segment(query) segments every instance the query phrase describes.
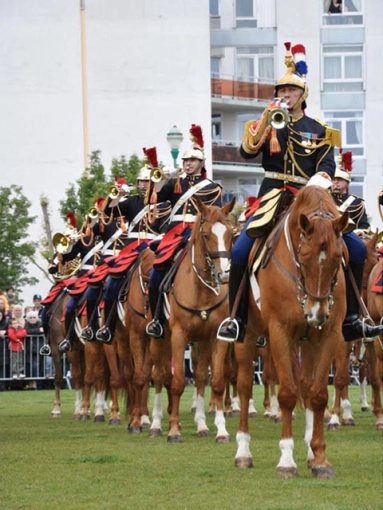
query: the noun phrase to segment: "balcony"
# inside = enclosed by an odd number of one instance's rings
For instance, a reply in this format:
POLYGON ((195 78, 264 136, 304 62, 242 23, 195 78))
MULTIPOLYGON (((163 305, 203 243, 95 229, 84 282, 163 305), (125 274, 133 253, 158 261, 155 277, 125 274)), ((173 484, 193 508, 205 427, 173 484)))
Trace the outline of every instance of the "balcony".
POLYGON ((239 99, 262 100, 266 100, 268 101, 272 99, 274 94, 274 84, 263 83, 238 79, 238 77, 233 76, 228 78, 218 77, 211 77, 211 92, 212 96, 236 98, 239 99))
POLYGON ((212 157, 213 163, 229 164, 233 165, 242 165, 261 166, 261 155, 258 155, 256 158, 248 160, 241 157, 239 150, 239 144, 235 144, 234 142, 216 141, 212 141, 212 157))

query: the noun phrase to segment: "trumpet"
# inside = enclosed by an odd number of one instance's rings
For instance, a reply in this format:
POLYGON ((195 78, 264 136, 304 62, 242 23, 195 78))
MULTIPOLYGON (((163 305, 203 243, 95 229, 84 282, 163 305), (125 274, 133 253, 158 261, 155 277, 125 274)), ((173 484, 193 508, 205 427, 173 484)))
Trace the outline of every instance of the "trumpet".
POLYGON ((118 187, 118 186, 113 185, 109 190, 109 194, 108 195, 111 200, 113 200, 119 197, 120 191, 118 187))
POLYGON ((182 168, 178 169, 172 167, 166 166, 161 169, 159 168, 155 168, 151 170, 150 175, 150 180, 155 183, 158 183, 162 181, 166 181, 177 177, 183 173, 183 169, 182 168))
POLYGON ((94 207, 91 207, 88 212, 87 217, 91 220, 97 219, 97 218, 99 214, 98 210, 94 207))
POLYGON ((280 108, 276 107, 278 108, 273 108, 268 111, 267 119, 267 123, 276 129, 281 129, 285 127, 289 120, 289 116, 287 112, 284 108, 280 108))

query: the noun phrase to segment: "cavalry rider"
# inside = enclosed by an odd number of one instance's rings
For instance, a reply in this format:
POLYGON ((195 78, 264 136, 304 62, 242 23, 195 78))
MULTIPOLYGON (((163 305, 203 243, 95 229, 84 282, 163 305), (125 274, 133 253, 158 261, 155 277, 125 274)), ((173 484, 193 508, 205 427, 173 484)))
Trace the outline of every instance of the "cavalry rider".
MULTIPOLYGON (((307 69, 304 46, 299 44, 291 47, 291 43, 285 43, 286 53, 285 57, 286 73, 276 84, 274 95, 281 101, 275 100, 268 106, 259 120, 247 122, 240 151, 241 156, 246 159, 252 159, 262 153, 262 165, 265 170, 265 176, 262 182, 258 196, 245 226, 233 247, 229 281, 229 299, 231 316, 220 325, 217 335, 219 339, 229 341, 243 341, 248 315, 248 279, 246 274, 248 258, 256 236, 261 235, 259 225, 263 226, 263 235, 273 227, 265 221, 266 215, 257 215, 257 211, 261 211, 260 204, 275 199, 276 204, 283 199, 289 199, 302 187, 307 184, 319 184, 330 188, 335 171, 334 146, 340 146, 340 132, 329 127, 319 120, 310 118, 305 114, 308 86, 306 81, 307 69), (237 309, 233 310, 235 300, 243 278, 245 279, 237 309), (282 111, 284 122, 279 122, 282 111)), ((364 327, 366 336, 371 334, 364 327)), ((359 329, 356 323, 355 328, 359 329)))
POLYGON ((162 338, 164 332, 163 295, 160 291, 160 286, 168 270, 171 266, 175 255, 188 241, 197 213, 195 202, 195 196, 208 205, 222 206, 222 189, 220 185, 206 178, 204 143, 201 126, 193 124, 190 129, 191 147, 182 155, 183 167, 182 165, 183 175, 169 180, 164 185, 161 181, 161 189, 156 185, 152 184, 149 190, 148 197, 149 202, 154 204, 157 200, 164 201, 170 201, 172 205, 172 211, 166 233, 156 249, 157 256, 150 273, 149 286, 149 301, 153 319, 146 327, 146 334, 156 338, 162 338))
POLYGON ((154 212, 154 206, 145 205, 145 196, 149 186, 153 166, 150 158, 154 158, 156 167, 158 168, 156 148, 152 148, 149 155, 144 148, 145 156, 144 165, 140 170, 137 177, 137 188, 139 194, 130 196, 119 202, 118 207, 125 220, 129 224, 125 246, 117 257, 107 263, 111 266, 107 278, 104 293, 104 325, 96 332, 96 339, 106 343, 112 343, 117 321, 117 309, 119 292, 127 278, 127 273, 140 253, 149 246, 149 242, 157 237, 167 220, 171 209, 170 203, 158 204, 154 212))
MULTIPOLYGON (((383 326, 374 328, 362 323, 359 318, 359 300, 363 282, 363 275, 366 257, 366 247, 360 238, 353 232, 345 232, 342 235, 348 250, 349 260, 348 268, 345 273, 346 281, 347 315, 343 325, 343 336, 346 341, 353 341, 363 337, 372 338, 383 332, 383 326), (355 281, 358 293, 354 290, 350 276, 351 271, 355 281)), ((337 166, 333 180, 332 193, 335 202, 341 211, 347 210, 350 218, 356 229, 367 230, 371 229, 368 221, 363 199, 349 193, 349 183, 351 182, 352 160, 352 153, 340 150, 340 154, 337 160, 337 166)))
MULTIPOLYGON (((44 306, 41 318, 45 336, 47 342, 40 348, 40 354, 48 356, 51 354, 48 335, 49 329, 50 311, 55 300, 61 295, 63 291, 70 293, 85 280, 89 271, 93 270, 94 266, 94 257, 97 250, 101 248, 101 243, 96 247, 94 237, 91 232, 86 234, 78 234, 76 227, 76 220, 73 213, 67 213, 68 226, 64 234, 56 233, 52 241, 56 249, 56 253, 47 270, 57 282, 51 289, 48 295, 42 302, 44 306)), ((79 296, 75 295, 71 295, 65 314, 65 323, 66 329, 72 337, 74 333, 74 323, 76 316, 76 312, 78 305, 79 296)))

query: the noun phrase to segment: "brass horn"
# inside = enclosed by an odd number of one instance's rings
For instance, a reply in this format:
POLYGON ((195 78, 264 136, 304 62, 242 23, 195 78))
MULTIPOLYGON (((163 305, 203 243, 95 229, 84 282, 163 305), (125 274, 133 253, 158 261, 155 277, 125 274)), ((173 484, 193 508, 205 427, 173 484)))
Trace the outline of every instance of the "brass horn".
POLYGON ((166 181, 171 179, 177 177, 183 173, 183 169, 178 169, 171 167, 166 166, 161 169, 159 168, 155 168, 151 170, 150 175, 150 180, 155 183, 158 183, 162 181, 166 181))
POLYGON ((287 111, 282 108, 274 108, 269 110, 267 120, 268 124, 270 124, 273 128, 277 129, 281 129, 285 127, 289 120, 289 117, 287 111))
POLYGON ((89 210, 87 215, 91 221, 92 220, 97 219, 97 218, 99 214, 98 210, 94 207, 91 207, 89 210))
POLYGON ((118 186, 113 185, 109 190, 109 195, 108 193, 109 198, 113 200, 114 199, 118 198, 120 192, 118 186))
POLYGON ((65 234, 59 232, 55 234, 54 235, 52 241, 54 247, 57 252, 61 254, 64 254, 69 252, 71 247, 71 244, 68 238, 65 234))

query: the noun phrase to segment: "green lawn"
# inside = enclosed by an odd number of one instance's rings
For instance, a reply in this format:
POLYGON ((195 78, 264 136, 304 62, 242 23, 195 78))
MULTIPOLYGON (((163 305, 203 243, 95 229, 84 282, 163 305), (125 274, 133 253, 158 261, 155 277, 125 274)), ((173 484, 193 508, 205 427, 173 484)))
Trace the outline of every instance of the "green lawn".
POLYGON ((239 418, 235 416, 227 420, 232 443, 224 445, 216 445, 213 417, 207 417, 212 433, 212 438, 197 438, 191 408, 192 387, 187 387, 182 400, 181 416, 183 444, 166 444, 167 415, 164 424, 164 435, 160 438, 149 438, 146 431, 138 436, 128 435, 126 417, 121 426, 113 427, 107 423, 81 422, 72 420, 74 391, 66 390, 62 392, 62 418, 55 420, 50 417, 54 395, 52 390, 0 392, 1 461, 0 466, 0 496, 1 508, 8 509, 154 509, 217 509, 222 510, 251 509, 274 510, 305 509, 346 510, 383 509, 383 452, 382 433, 375 430, 374 415, 360 412, 358 401, 359 387, 351 386, 350 391, 356 426, 326 433, 328 457, 335 470, 336 478, 332 480, 316 480, 306 466, 306 448, 303 441, 304 431, 304 416, 299 410, 294 424, 295 438, 295 460, 298 464, 299 478, 291 480, 279 480, 274 471, 279 458, 280 426, 262 417, 262 387, 254 386, 254 395, 259 417, 251 419, 251 448, 254 459, 254 469, 244 470, 233 467, 236 448, 235 436, 239 418))

